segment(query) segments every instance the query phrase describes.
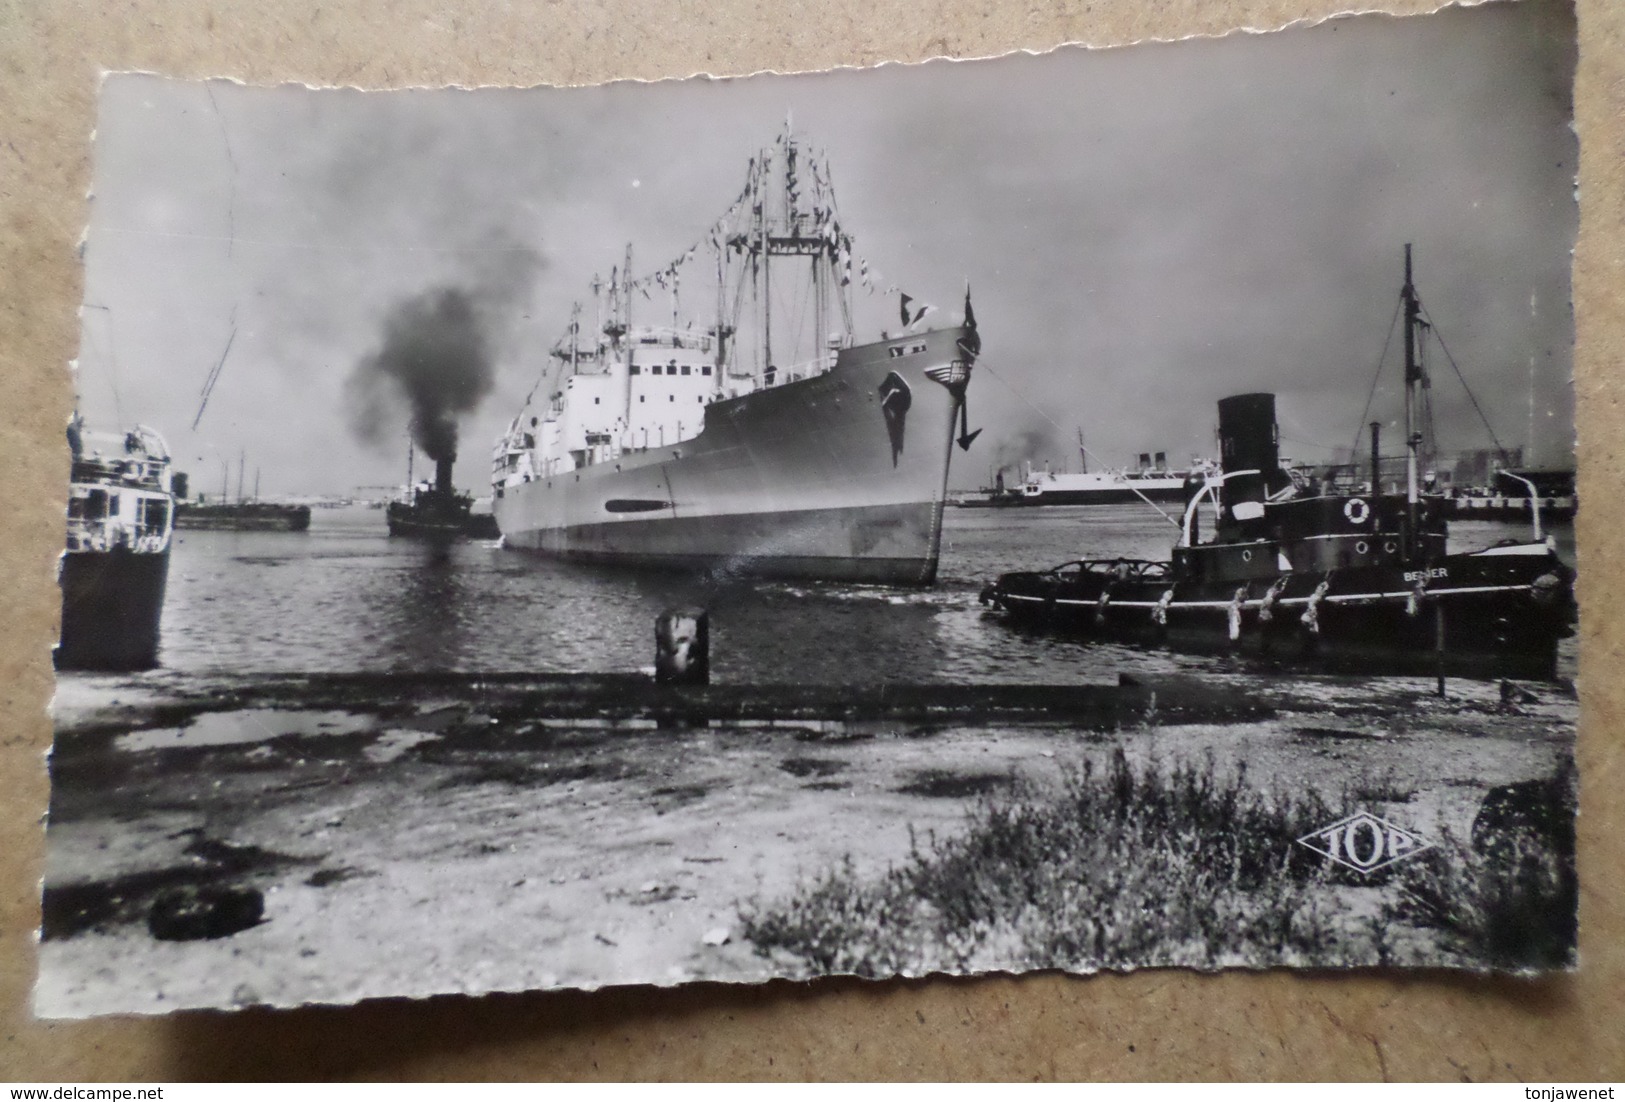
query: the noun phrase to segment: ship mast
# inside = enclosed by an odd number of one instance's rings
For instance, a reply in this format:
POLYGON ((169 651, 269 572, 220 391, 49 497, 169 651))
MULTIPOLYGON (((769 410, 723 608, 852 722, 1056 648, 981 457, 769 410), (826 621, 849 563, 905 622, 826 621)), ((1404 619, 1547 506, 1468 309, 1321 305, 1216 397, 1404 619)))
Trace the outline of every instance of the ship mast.
POLYGON ((591 285, 594 294, 595 308, 595 321, 594 326, 595 338, 595 359, 599 344, 605 331, 603 320, 603 284, 596 273, 591 285))
POLYGON ((632 300, 633 282, 630 275, 632 271, 632 244, 627 242, 622 271, 622 306, 621 329, 624 351, 624 383, 623 424, 630 423, 632 402, 632 367, 634 342, 631 337, 632 327, 632 300))
POLYGON ((773 367, 771 281, 772 258, 802 257, 810 266, 812 323, 814 336, 813 358, 821 360, 826 350, 827 328, 831 319, 831 297, 839 304, 844 329, 850 337, 850 307, 836 273, 838 225, 835 221, 833 193, 828 180, 819 176, 816 154, 804 151, 797 143, 788 120, 778 143, 783 151, 763 150, 754 178, 752 249, 761 266, 758 277, 763 371, 773 367), (800 202, 805 189, 811 188, 812 209, 805 212, 800 202))
POLYGON ((758 220, 760 258, 758 297, 761 314, 761 327, 763 354, 761 369, 764 381, 772 367, 771 315, 770 215, 766 207, 770 197, 768 187, 764 186, 768 175, 766 167, 772 151, 764 150, 759 171, 759 180, 755 206, 758 220))
POLYGON ((632 245, 629 241, 626 247, 622 270, 620 292, 620 335, 626 339, 626 362, 630 364, 631 348, 630 336, 632 320, 632 301, 633 281, 630 276, 632 261, 632 245))
POLYGON ((1405 276, 1402 296, 1405 318, 1404 338, 1405 372, 1404 414, 1406 438, 1407 526, 1406 538, 1414 552, 1418 522, 1419 491, 1418 478, 1418 455, 1423 436, 1416 431, 1415 412, 1417 385, 1424 379, 1419 357, 1418 338, 1421 327, 1419 300, 1413 283, 1411 244, 1405 244, 1405 276))
POLYGON ((716 273, 717 287, 715 339, 716 337, 714 392, 717 398, 723 397, 728 350, 726 342, 727 317, 726 302, 727 285, 726 278, 726 245, 714 235, 712 239, 716 258, 716 273))
POLYGON ((581 307, 579 303, 573 303, 572 308, 570 331, 571 337, 570 362, 572 375, 577 373, 579 358, 579 339, 581 307))

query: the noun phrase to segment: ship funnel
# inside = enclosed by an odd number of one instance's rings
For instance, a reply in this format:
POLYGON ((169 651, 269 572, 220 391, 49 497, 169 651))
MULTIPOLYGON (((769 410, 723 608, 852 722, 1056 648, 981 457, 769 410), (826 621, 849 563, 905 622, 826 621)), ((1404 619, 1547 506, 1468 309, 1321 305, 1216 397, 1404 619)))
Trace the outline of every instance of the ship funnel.
POLYGON ((442 494, 453 494, 452 475, 452 467, 456 456, 450 456, 436 461, 435 489, 442 494))
POLYGON ((1270 393, 1256 393, 1229 397, 1218 401, 1221 462, 1224 471, 1257 470, 1268 473, 1279 469, 1278 430, 1275 417, 1275 396, 1270 393))
POLYGON ((1263 503, 1280 481, 1278 431, 1275 415, 1275 396, 1269 392, 1228 397, 1218 402, 1221 467, 1226 476, 1223 494, 1227 513, 1237 522, 1263 517, 1263 503), (1239 474, 1248 470, 1256 474, 1239 474))

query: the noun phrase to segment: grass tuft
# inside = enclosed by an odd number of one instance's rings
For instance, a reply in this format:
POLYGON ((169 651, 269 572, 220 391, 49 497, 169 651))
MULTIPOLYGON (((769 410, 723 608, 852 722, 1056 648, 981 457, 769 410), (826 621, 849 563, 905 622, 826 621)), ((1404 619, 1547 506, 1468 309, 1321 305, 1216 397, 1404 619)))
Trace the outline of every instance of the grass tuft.
POLYGON ((1133 966, 1307 963, 1323 959, 1336 940, 1335 926, 1310 889, 1326 877, 1322 860, 1294 840, 1337 817, 1317 796, 1268 796, 1250 787, 1245 771, 1220 779, 1210 758, 1200 765, 1133 768, 1120 748, 1098 772, 1091 761, 1065 774, 1058 792, 1018 783, 1009 793, 985 796, 971 813, 967 830, 914 845, 905 862, 865 881, 848 858, 778 905, 748 904, 742 912, 743 933, 763 955, 783 955, 815 972, 849 972, 870 977, 933 970, 1001 967, 1088 969, 1133 966))
POLYGON ((1554 777, 1495 789, 1481 808, 1469 843, 1446 831, 1434 847, 1398 868, 1399 901, 1388 908, 1388 918, 1418 924, 1441 932, 1449 949, 1479 965, 1506 971, 1526 971, 1570 967, 1576 963, 1578 887, 1574 831, 1576 784, 1572 763, 1567 763, 1554 777))

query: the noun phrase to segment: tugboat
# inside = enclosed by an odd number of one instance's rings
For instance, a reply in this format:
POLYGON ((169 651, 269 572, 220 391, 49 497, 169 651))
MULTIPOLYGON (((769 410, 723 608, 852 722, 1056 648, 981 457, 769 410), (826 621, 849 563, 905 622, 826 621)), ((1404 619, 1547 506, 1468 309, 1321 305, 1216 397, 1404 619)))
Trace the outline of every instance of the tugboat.
POLYGON ((56 667, 65 670, 132 671, 153 668, 157 663, 161 617, 173 531, 174 481, 168 447, 158 432, 140 425, 124 434, 86 432, 77 413, 66 430, 72 458, 65 550, 58 568, 63 601, 61 636, 54 655, 56 667))
POLYGON ((1474 672, 1492 668, 1502 676, 1554 676, 1557 644, 1573 630, 1573 573, 1542 534, 1537 510, 1532 536, 1467 553, 1448 554, 1444 498, 1423 492, 1418 466, 1422 435, 1414 430, 1419 388, 1427 384, 1419 347, 1424 328, 1406 246, 1404 292, 1406 485, 1404 493, 1377 493, 1375 439, 1371 488, 1329 486, 1302 472, 1281 469, 1274 394, 1243 394, 1219 401, 1220 472, 1193 488, 1171 560, 1079 560, 1041 572, 1005 573, 981 592, 981 601, 1017 621, 1095 636, 1192 649, 1239 649, 1265 652, 1280 658, 1474 672), (1216 531, 1205 543, 1198 540, 1198 510, 1206 501, 1216 510, 1216 531))
POLYGON ((434 480, 420 482, 411 486, 405 499, 387 503, 386 519, 390 535, 450 540, 457 538, 496 538, 500 535, 492 515, 473 513, 473 495, 457 492, 452 482, 453 455, 437 460, 434 480))

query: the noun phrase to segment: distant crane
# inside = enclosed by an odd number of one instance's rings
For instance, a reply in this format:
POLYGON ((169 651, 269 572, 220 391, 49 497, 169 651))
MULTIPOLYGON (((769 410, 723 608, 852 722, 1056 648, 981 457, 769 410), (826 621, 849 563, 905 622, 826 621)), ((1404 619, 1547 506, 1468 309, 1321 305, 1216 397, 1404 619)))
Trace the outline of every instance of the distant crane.
POLYGON ((237 331, 235 320, 235 307, 232 314, 232 323, 231 330, 224 348, 217 362, 209 373, 201 390, 200 404, 191 426, 192 430, 196 430, 225 363, 237 331))

